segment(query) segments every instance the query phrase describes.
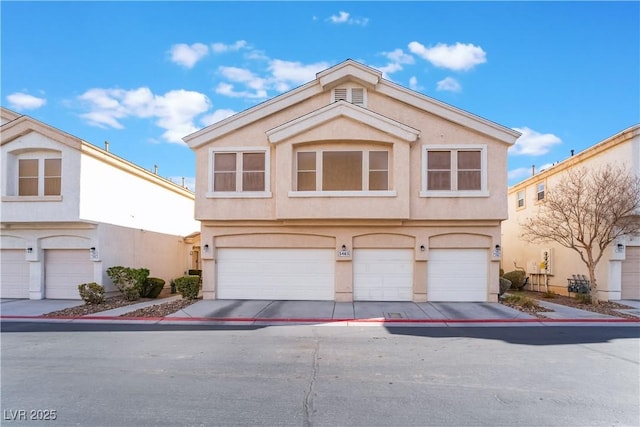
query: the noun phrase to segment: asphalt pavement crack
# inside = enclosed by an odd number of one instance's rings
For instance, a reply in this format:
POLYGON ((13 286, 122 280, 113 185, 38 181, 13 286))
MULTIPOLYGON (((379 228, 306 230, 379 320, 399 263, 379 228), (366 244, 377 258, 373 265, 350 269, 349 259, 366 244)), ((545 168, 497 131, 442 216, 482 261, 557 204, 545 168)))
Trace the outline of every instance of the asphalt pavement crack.
POLYGON ((312 371, 310 380, 309 385, 304 397, 303 402, 303 427, 311 427, 312 425, 311 418, 313 414, 313 403, 315 383, 316 381, 319 368, 319 348, 320 344, 318 340, 316 343, 313 354, 312 371))

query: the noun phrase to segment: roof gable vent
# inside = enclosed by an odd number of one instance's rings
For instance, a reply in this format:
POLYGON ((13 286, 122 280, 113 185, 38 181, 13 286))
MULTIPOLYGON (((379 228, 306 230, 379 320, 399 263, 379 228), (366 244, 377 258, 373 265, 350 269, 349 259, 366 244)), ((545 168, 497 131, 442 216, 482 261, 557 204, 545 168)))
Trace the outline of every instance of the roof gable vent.
POLYGON ((359 87, 343 87, 333 89, 332 94, 332 102, 336 102, 342 100, 346 101, 359 106, 366 107, 366 92, 365 88, 359 87))

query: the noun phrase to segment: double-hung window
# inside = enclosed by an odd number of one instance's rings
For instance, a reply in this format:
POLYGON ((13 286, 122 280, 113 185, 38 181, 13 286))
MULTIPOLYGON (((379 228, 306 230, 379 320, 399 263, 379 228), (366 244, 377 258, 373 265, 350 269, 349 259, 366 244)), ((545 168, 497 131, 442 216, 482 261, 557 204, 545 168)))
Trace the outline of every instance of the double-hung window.
POLYGON ((544 200, 545 196, 545 183, 543 182, 536 184, 537 201, 541 201, 544 200))
POLYGON ((383 195, 390 195, 389 151, 376 149, 365 149, 363 150, 329 150, 299 151, 295 152, 295 179, 293 195, 303 195, 307 196, 318 195, 383 195))
POLYGON ((448 146, 423 146, 422 188, 421 196, 425 197, 434 196, 447 197, 470 196, 487 196, 487 155, 485 146, 467 145, 454 147, 448 146))
POLYGON ((17 196, 33 196, 37 197, 48 196, 61 196, 61 191, 62 171, 60 158, 19 158, 17 163, 18 169, 17 192, 17 196))
POLYGON ((220 148, 211 150, 210 158, 211 184, 208 196, 213 197, 269 197, 269 153, 267 149, 261 148, 235 149, 220 148))
POLYGON ((521 190, 517 192, 517 197, 516 206, 518 209, 526 207, 525 206, 525 191, 523 190, 521 190))

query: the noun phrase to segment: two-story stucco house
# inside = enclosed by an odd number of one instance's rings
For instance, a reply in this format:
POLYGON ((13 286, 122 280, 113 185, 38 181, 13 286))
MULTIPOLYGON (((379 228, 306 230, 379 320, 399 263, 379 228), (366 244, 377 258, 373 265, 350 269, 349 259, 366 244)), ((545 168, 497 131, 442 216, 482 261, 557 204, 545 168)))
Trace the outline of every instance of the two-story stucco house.
POLYGON ((507 149, 520 136, 517 132, 407 89, 382 78, 382 73, 350 59, 322 72, 313 81, 183 138, 196 153, 196 219, 201 221, 203 281, 203 294, 205 299, 241 299, 439 301, 497 301, 500 252, 500 224, 507 216, 507 149))
MULTIPOLYGON (((520 225, 528 218, 535 215, 541 203, 544 203, 546 192, 565 175, 568 170, 579 167, 595 168, 607 164, 617 165, 628 169, 630 173, 640 176, 640 125, 636 125, 615 135, 536 174, 509 188, 508 199, 509 219, 503 223, 503 251, 505 271, 513 270, 515 265, 524 268, 530 279, 530 287, 534 290, 550 290, 560 294, 567 294, 567 280, 575 275, 588 275, 587 267, 580 259, 577 253, 554 242, 543 244, 532 244, 522 240, 520 225), (546 257, 545 269, 540 266, 546 257)), ((622 241, 615 242, 604 254, 596 269, 596 278, 598 285, 598 297, 602 300, 640 299, 640 236, 631 236, 622 241)))
POLYGON ((107 268, 117 265, 150 269, 151 275, 168 281, 184 274, 187 269, 193 268, 192 253, 197 252, 199 224, 194 219, 194 193, 89 143, 34 119, 1 108, 1 164, 0 293, 1 298, 62 299, 79 299, 77 286, 82 283, 95 282, 105 285, 108 291, 115 290, 105 272, 107 268))

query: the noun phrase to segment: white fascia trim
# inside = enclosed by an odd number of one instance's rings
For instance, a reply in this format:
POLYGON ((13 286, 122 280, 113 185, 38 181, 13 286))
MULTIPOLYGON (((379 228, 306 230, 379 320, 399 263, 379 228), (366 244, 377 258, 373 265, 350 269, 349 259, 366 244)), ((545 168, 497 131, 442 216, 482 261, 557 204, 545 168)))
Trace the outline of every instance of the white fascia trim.
POLYGON ((204 196, 207 198, 248 198, 246 199, 255 198, 272 198, 272 193, 268 191, 264 192, 209 192, 204 196))
POLYGON ((345 79, 352 78, 360 81, 371 88, 375 87, 379 83, 382 78, 382 73, 378 71, 349 60, 325 71, 317 74, 317 79, 322 88, 326 89, 338 84, 345 79))
POLYGON ((394 190, 390 191, 289 191, 288 196, 292 198, 322 197, 396 197, 398 193, 394 190))
POLYGON ((453 122, 475 130, 479 132, 500 140, 510 145, 514 144, 522 134, 516 131, 442 102, 410 90, 383 79, 376 89, 380 93, 389 96, 453 122))
POLYGON ((323 91, 315 80, 311 82, 262 103, 256 106, 227 118, 193 133, 182 138, 185 143, 191 148, 196 148, 224 135, 284 109, 290 106, 303 101, 323 91))
POLYGON ((386 133, 409 142, 415 142, 419 137, 420 131, 416 129, 366 109, 361 107, 356 106, 346 101, 338 101, 272 129, 266 132, 268 139, 272 144, 276 144, 291 137, 310 129, 340 117, 346 117, 355 120, 386 133))

